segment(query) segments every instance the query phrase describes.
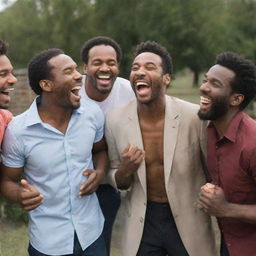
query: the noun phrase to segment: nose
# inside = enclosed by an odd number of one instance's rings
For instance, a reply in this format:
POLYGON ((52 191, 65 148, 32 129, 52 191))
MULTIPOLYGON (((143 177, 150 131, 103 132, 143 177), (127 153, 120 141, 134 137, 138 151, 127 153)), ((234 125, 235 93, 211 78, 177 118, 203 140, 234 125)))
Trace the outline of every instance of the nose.
POLYGON ((209 82, 203 82, 200 87, 200 89, 199 87, 200 92, 206 92, 210 91, 210 87, 208 83, 209 82))
POLYGON ((102 63, 101 67, 100 65, 100 70, 103 71, 109 71, 110 69, 107 63, 102 63))
POLYGON ((82 76, 80 72, 76 70, 75 75, 75 80, 82 80, 82 76))
POLYGON ((17 78, 11 73, 8 79, 8 84, 15 84, 17 82, 17 78))

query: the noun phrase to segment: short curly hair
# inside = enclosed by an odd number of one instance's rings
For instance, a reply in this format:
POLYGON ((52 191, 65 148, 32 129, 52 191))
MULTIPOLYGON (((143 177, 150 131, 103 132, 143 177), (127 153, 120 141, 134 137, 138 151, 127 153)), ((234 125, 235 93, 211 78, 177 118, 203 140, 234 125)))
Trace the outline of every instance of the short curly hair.
POLYGON ((136 48, 134 54, 135 57, 140 54, 144 52, 150 52, 160 56, 162 61, 162 66, 164 75, 165 74, 172 74, 173 72, 173 67, 172 58, 167 49, 160 44, 154 41, 147 41, 139 44, 136 48))
POLYGON ((231 82, 230 84, 233 92, 236 93, 240 93, 244 95, 244 100, 239 106, 242 111, 255 97, 256 93, 256 68, 255 64, 251 61, 236 53, 232 52, 223 52, 216 57, 216 61, 215 63, 231 70, 235 73, 235 77, 234 78, 231 82))
POLYGON ((31 59, 28 65, 28 73, 29 83, 32 89, 37 95, 41 95, 42 94, 42 90, 39 84, 41 80, 45 79, 49 79, 52 77, 51 72, 51 71, 53 67, 49 65, 49 60, 54 57, 65 53, 60 49, 56 48, 52 48, 41 52, 37 55, 31 59))
POLYGON ((122 56, 122 52, 121 48, 117 42, 112 39, 108 37, 100 36, 96 37, 94 37, 85 42, 81 49, 81 57, 82 61, 86 64, 88 63, 90 49, 94 47, 95 46, 101 45, 105 45, 113 47, 116 52, 117 60, 118 64, 122 63, 121 62, 122 56))
POLYGON ((8 45, 4 40, 0 40, 0 55, 6 55, 8 49, 8 45))

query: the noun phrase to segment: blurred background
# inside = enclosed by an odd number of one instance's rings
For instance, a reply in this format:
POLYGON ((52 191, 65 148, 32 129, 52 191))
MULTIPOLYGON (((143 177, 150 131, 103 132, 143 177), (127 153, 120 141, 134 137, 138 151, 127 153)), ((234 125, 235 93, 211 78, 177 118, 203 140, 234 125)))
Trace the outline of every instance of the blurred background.
MULTIPOLYGON (((234 51, 247 57, 255 62, 256 58, 256 0, 115 0, 0 0, 0 39, 6 40, 9 44, 9 55, 19 81, 14 91, 10 110, 16 115, 24 111, 30 104, 35 96, 30 89, 27 80, 26 66, 29 60, 40 51, 49 48, 57 47, 62 49, 76 61, 82 71, 82 63, 80 57, 80 49, 84 42, 91 37, 102 35, 111 37, 119 43, 123 51, 123 58, 120 76, 128 78, 134 49, 137 44, 143 41, 152 40, 159 42, 167 48, 173 57, 174 69, 173 81, 167 93, 195 103, 199 102, 198 91, 202 76, 214 62, 216 54, 226 50, 234 51)), ((26 255, 27 239, 26 214, 17 207, 0 198, 0 256, 26 255)), ((121 212, 115 226, 113 246, 113 255, 118 255, 118 236, 121 212)), ((254 103, 246 110, 255 118, 254 103)))

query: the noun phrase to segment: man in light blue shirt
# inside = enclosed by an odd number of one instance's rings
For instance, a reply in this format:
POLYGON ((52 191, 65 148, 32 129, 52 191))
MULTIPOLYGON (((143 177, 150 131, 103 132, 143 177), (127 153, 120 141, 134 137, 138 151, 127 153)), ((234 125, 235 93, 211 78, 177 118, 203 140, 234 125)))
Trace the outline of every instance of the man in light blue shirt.
POLYGON ((94 179, 100 180, 104 175, 107 165, 107 158, 103 136, 104 117, 99 107, 90 100, 80 100, 79 91, 81 87, 82 76, 77 70, 77 64, 60 49, 50 49, 39 54, 30 61, 28 71, 30 84, 35 93, 39 95, 34 101, 29 109, 22 114, 14 118, 7 129, 3 145, 3 160, 1 189, 4 196, 8 199, 18 203, 25 209, 29 211, 29 236, 30 240, 29 251, 29 256, 48 255, 69 255, 106 256, 106 250, 102 234, 104 219, 96 195, 92 191, 91 185, 94 179), (25 178, 18 183, 20 175, 24 172, 25 178))

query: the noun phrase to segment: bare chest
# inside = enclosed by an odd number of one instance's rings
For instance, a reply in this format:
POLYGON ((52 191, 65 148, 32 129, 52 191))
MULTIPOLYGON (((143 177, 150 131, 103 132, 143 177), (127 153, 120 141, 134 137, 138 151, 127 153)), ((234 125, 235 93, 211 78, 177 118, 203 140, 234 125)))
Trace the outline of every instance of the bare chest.
POLYGON ((141 124, 141 130, 143 142, 143 144, 145 152, 145 156, 146 164, 149 165, 153 163, 163 164, 163 149, 164 121, 159 122, 153 125, 145 124, 141 124))

